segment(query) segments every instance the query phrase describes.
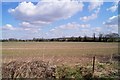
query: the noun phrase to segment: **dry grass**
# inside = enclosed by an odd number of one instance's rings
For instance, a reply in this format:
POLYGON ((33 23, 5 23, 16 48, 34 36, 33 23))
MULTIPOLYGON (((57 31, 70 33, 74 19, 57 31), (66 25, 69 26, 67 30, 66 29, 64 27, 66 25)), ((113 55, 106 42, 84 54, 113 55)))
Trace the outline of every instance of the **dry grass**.
MULTIPOLYGON (((75 68, 72 69, 72 67, 75 67, 77 65, 83 66, 85 68, 85 72, 84 70, 82 71, 87 73, 88 74, 90 72, 86 72, 86 70, 91 72, 92 66, 92 58, 95 54, 96 58, 95 67, 95 76, 100 77, 111 77, 111 76, 115 77, 117 76, 116 72, 117 73, 116 63, 110 62, 111 60, 111 54, 115 54, 118 53, 118 44, 116 43, 97 43, 91 42, 93 43, 87 42, 89 43, 83 42, 85 43, 75 42, 33 42, 4 42, 2 45, 2 59, 3 62, 2 71, 3 69, 2 74, 3 78, 12 78, 10 77, 17 78, 44 78, 52 75, 52 77, 54 77, 53 70, 52 72, 51 70, 51 66, 57 66, 66 65, 68 66, 68 70, 65 72, 61 72, 61 69, 65 69, 64 68, 64 66, 60 67, 60 70, 54 73, 59 73, 63 75, 56 75, 55 77, 59 77, 64 76, 63 74, 70 75, 66 77, 73 77, 71 76, 77 77, 80 75, 84 76, 83 75, 82 73, 78 74, 78 73, 75 68), (72 74, 75 73, 75 75, 72 74), (45 68, 44 66, 45 64, 45 68)), ((54 68, 57 70, 58 68, 54 68)), ((66 70, 66 67, 65 68, 66 70)))
POLYGON ((116 43, 105 43, 83 42, 85 43, 77 42, 4 42, 2 45, 3 62, 4 63, 11 61, 15 61, 13 60, 20 61, 28 61, 39 60, 43 60, 47 62, 48 61, 52 63, 53 64, 63 64, 65 63, 73 65, 79 63, 90 63, 92 59, 92 56, 95 55, 100 59, 104 57, 104 56, 109 57, 111 54, 118 53, 118 44, 116 43))
MULTIPOLYGON (((56 80, 54 79, 64 80, 61 78, 68 78, 68 79, 69 80, 69 78, 73 78, 72 80, 74 79, 75 80, 90 80, 90 78, 97 78, 92 80, 99 80, 99 78, 108 78, 107 80, 112 80, 110 79, 109 78, 117 78, 118 76, 118 69, 113 66, 115 64, 113 63, 102 63, 96 62, 94 75, 92 72, 92 65, 88 65, 84 66, 80 64, 79 65, 75 65, 71 67, 72 66, 64 65, 58 66, 49 64, 49 62, 38 61, 22 62, 17 61, 13 61, 9 63, 3 63, 2 70, 2 77, 5 78, 11 78, 13 79, 11 80, 15 80, 12 78, 27 78, 27 79, 32 78, 37 78, 43 80, 56 80)), ((107 79, 100 79, 102 80, 106 80, 107 79)), ((113 80, 115 79, 111 79, 113 80)))

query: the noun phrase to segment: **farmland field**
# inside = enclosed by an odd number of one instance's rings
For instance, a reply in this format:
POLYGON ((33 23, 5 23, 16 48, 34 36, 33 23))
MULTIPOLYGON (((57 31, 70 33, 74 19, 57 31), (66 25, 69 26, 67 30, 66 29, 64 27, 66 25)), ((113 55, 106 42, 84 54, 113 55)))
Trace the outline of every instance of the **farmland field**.
POLYGON ((105 59, 111 55, 111 54, 115 54, 118 53, 118 44, 116 43, 106 43, 84 42, 83 43, 79 42, 6 42, 2 43, 2 49, 3 63, 5 63, 11 61, 17 60, 18 61, 26 61, 37 60, 41 60, 48 61, 54 64, 63 64, 65 63, 70 64, 83 63, 91 61, 92 56, 96 55, 97 59, 101 59, 105 57, 105 59))
POLYGON ((114 60, 110 57, 114 54, 117 54, 118 52, 118 44, 116 43, 110 43, 86 42, 80 43, 82 42, 5 42, 3 43, 2 44, 2 58, 3 63, 2 68, 2 74, 3 78, 42 78, 51 77, 60 78, 64 77, 69 78, 86 78, 85 76, 89 76, 89 77, 87 80, 92 76, 90 76, 92 72, 92 62, 93 56, 97 56, 95 58, 95 69, 94 76, 99 77, 97 78, 104 77, 110 77, 117 78, 118 76, 118 69, 116 60, 114 60), (82 74, 81 72, 82 70, 82 74))

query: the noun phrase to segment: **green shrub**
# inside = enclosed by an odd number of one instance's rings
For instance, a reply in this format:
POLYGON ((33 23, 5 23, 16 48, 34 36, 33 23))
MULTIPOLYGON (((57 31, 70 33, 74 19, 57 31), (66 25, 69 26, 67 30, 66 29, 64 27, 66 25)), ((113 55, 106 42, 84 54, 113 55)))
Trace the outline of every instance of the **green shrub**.
POLYGON ((58 66, 56 70, 56 77, 61 79, 62 78, 69 78, 67 79, 71 78, 75 78, 77 80, 82 80, 82 76, 81 71, 79 71, 78 67, 74 68, 69 67, 64 65, 60 66, 58 66))

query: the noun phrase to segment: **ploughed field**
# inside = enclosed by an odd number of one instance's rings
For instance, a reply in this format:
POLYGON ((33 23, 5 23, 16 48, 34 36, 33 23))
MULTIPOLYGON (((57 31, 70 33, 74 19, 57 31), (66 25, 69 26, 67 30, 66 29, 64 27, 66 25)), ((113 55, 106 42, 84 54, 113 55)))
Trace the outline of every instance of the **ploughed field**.
POLYGON ((111 57, 111 54, 115 54, 118 53, 118 43, 107 43, 89 42, 5 42, 3 43, 2 44, 2 49, 3 63, 6 63, 12 61, 25 61, 42 60, 48 62, 48 61, 53 64, 68 64, 73 65, 79 63, 89 63, 94 55, 96 56, 96 59, 100 60, 105 61, 111 57))
POLYGON ((57 78, 75 78, 79 79, 83 78, 83 80, 89 80, 89 78, 93 77, 93 75, 97 78, 107 77, 107 78, 111 77, 115 78, 118 77, 118 68, 120 68, 116 65, 118 64, 116 60, 119 58, 117 54, 118 52, 118 43, 107 43, 89 42, 3 42, 2 45, 2 63, 3 61, 2 68, 2 77, 5 78, 45 78, 43 79, 50 78, 48 79, 57 78), (92 62, 93 56, 97 56, 95 58, 95 64, 94 75, 92 72, 92 62))

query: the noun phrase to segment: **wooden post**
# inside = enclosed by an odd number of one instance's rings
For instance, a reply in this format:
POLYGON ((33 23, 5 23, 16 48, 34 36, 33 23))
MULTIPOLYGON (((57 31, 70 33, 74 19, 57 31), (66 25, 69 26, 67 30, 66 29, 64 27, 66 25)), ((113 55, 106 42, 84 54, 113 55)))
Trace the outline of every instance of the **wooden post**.
POLYGON ((42 52, 43 62, 44 60, 45 54, 44 56, 45 47, 43 45, 43 54, 42 52))
POLYGON ((44 52, 43 54, 43 62, 44 60, 44 52))
POLYGON ((11 79, 13 80, 14 78, 14 73, 15 75, 14 69, 11 69, 11 79))
POLYGON ((93 58, 93 65, 92 74, 94 74, 95 66, 95 55, 93 58))
POLYGON ((112 63, 112 58, 113 54, 111 54, 110 57, 110 63, 112 63))

